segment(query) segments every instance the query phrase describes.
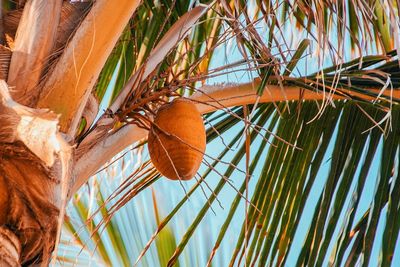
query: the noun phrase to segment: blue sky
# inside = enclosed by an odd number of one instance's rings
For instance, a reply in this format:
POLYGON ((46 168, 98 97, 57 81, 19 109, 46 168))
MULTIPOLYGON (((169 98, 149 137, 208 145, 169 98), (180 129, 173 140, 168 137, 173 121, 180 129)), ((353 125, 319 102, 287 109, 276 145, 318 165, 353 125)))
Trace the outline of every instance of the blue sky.
MULTIPOLYGON (((198 266, 204 266, 220 229, 229 211, 230 204, 236 194, 235 190, 227 184, 220 194, 218 198, 222 205, 222 209, 217 201, 212 206, 215 213, 209 211, 192 238, 187 247, 181 263, 185 262, 184 257, 196 259, 198 266)), ((146 190, 119 212, 115 217, 124 232, 123 236, 130 247, 134 260, 139 252, 142 240, 135 240, 128 231, 135 231, 140 232, 140 239, 148 239, 155 228, 154 217, 150 216, 155 212, 149 202, 151 198, 151 190, 146 190), (124 227, 127 218, 134 218, 134 222, 130 222, 132 227, 124 227)), ((329 169, 330 154, 333 150, 334 142, 331 143, 324 161, 324 165, 320 170, 307 202, 305 211, 300 222, 300 229, 294 239, 292 249, 289 253, 287 266, 294 266, 309 226, 317 200, 322 192, 329 169)), ((197 190, 170 224, 175 233, 178 242, 183 235, 197 213, 207 202, 201 190, 197 190)), ((161 212, 165 216, 185 195, 184 191, 179 183, 164 179, 160 179, 153 187, 156 193, 161 212)), ((231 252, 234 247, 243 222, 245 206, 243 200, 237 213, 214 260, 214 266, 226 266, 230 259, 231 252)), ((361 205, 357 211, 355 221, 361 218, 371 203, 379 170, 380 154, 377 154, 371 169, 360 201, 361 205)), ((236 47, 234 39, 226 44, 228 45, 218 48, 211 65, 216 67, 234 62, 242 58, 236 47)), ((208 80, 208 84, 227 82, 241 83, 249 81, 256 77, 255 73, 241 71, 224 75, 208 80)), ((126 173, 121 172, 119 177, 113 181, 107 180, 107 172, 99 173, 98 178, 102 183, 103 191, 110 193, 131 170, 127 168, 126 173)), ((216 158, 224 145, 219 138, 208 144, 206 154, 216 158)), ((302 74, 309 73, 317 70, 315 63, 311 57, 298 64, 302 74)), ((381 239, 377 238, 373 248, 371 266, 377 266, 378 262, 381 239)), ((232 183, 238 188, 245 177, 243 173, 236 171, 232 176, 232 183)), ((213 172, 206 181, 211 188, 215 187, 220 178, 217 173, 213 172)), ((238 125, 222 136, 227 143, 242 125, 238 125)), ((150 255, 141 265, 145 266, 156 266, 156 263, 150 255)), ((400 266, 400 252, 398 248, 394 256, 393 266, 400 266)), ((249 196, 253 192, 257 178, 252 180, 249 185, 249 196)), ((136 155, 128 154, 129 162, 133 163, 138 159, 136 155)), ((382 233, 383 219, 378 226, 377 237, 382 233)), ((193 185, 195 181, 191 181, 184 184, 186 191, 193 185)), ((238 166, 241 170, 245 170, 245 163, 243 159, 238 166)), ((261 140, 259 137, 252 146, 256 149, 261 140)), ((254 175, 255 178, 260 174, 260 168, 256 168, 254 175)), ((341 229, 337 228, 332 240, 336 238, 341 229)), ((345 220, 346 213, 342 212, 340 220, 345 220)), ((349 195, 345 205, 346 208, 351 200, 349 195)), ((107 105, 107 101, 103 101, 101 110, 107 105)), ((143 158, 148 158, 146 149, 143 154, 143 158)), ((293 36, 294 42, 302 36, 293 36)), ((325 258, 324 266, 328 264, 329 258, 325 258)), ((266 158, 267 148, 261 156, 266 158)), ((228 159, 234 155, 235 151, 231 151, 228 159)), ((219 172, 223 172, 224 167, 219 167, 219 172)), ((352 190, 357 185, 353 181, 352 190)), ((202 166, 200 174, 206 167, 202 166)), ((209 194, 209 189, 203 188, 209 194)), ((111 247, 109 239, 107 244, 111 247)), ((155 252, 151 249, 150 254, 155 252)), ((328 60, 325 64, 329 64, 328 60)))

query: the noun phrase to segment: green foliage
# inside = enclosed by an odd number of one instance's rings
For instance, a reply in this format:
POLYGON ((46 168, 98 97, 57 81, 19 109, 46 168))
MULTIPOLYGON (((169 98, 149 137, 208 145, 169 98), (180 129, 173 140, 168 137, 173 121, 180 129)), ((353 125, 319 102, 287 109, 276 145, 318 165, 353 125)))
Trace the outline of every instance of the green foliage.
MULTIPOLYGON (((231 226, 240 222, 241 228, 230 254, 226 256, 231 265, 263 266, 278 265, 320 266, 330 264, 341 266, 367 266, 379 260, 371 258, 373 250, 380 250, 379 265, 389 266, 396 248, 400 225, 400 113, 399 100, 382 92, 400 89, 400 71, 395 36, 399 27, 391 12, 400 9, 396 1, 389 1, 391 8, 382 5, 381 1, 257 1, 254 5, 233 1, 213 1, 213 6, 193 28, 191 34, 176 45, 147 80, 136 87, 146 87, 147 92, 154 93, 166 87, 183 94, 216 77, 230 81, 231 73, 255 75, 261 79, 261 86, 254 91, 259 95, 266 93, 268 85, 293 86, 327 95, 334 94, 347 98, 346 101, 333 101, 327 97, 322 101, 301 101, 282 103, 256 104, 251 107, 249 133, 250 151, 242 139, 246 127, 242 127, 245 112, 242 106, 204 116, 211 125, 206 134, 210 146, 220 139, 230 139, 228 146, 223 141, 218 155, 205 165, 200 178, 163 220, 156 207, 155 212, 156 232, 147 244, 142 240, 136 248, 135 255, 143 248, 139 258, 143 264, 153 252, 151 244, 155 240, 158 264, 172 266, 179 263, 182 253, 194 248, 188 245, 200 228, 215 201, 222 197, 221 192, 231 185, 234 198, 223 205, 230 207, 216 236, 212 238, 213 248, 208 251, 210 265, 223 246, 231 226), (182 235, 174 232, 171 222, 183 206, 191 204, 187 200, 215 176, 220 177, 205 202, 182 235), (219 54, 217 63, 212 64, 213 55, 228 46, 231 41, 235 43, 241 57, 238 63, 223 65, 219 54), (242 169, 248 170, 251 183, 248 187, 242 169), (312 74, 308 73, 307 65, 313 65, 312 74), (243 169, 243 163, 249 154, 250 159, 243 169), (241 214, 244 205, 246 214, 241 214)), ((113 100, 131 76, 141 68, 160 39, 189 8, 189 1, 149 1, 143 2, 130 22, 104 68, 96 88, 97 95, 101 100, 108 92, 113 100)), ((143 172, 136 170, 112 195, 117 204, 101 200, 98 204, 100 219, 87 221, 86 226, 92 234, 91 241, 97 243, 96 253, 106 265, 112 264, 110 248, 106 248, 102 237, 106 235, 120 265, 130 265, 136 260, 123 245, 124 241, 114 221, 123 205, 139 194, 145 194, 147 187, 158 182, 159 174, 146 162, 143 172), (93 231, 99 226, 104 227, 104 232, 93 231)), ((77 201, 75 207, 84 222, 88 207, 77 201)), ((130 220, 153 221, 153 217, 140 216, 126 220, 127 228, 130 220)), ((72 224, 66 223, 70 231, 78 230, 72 224)), ((89 242, 78 238, 80 245, 89 242)))

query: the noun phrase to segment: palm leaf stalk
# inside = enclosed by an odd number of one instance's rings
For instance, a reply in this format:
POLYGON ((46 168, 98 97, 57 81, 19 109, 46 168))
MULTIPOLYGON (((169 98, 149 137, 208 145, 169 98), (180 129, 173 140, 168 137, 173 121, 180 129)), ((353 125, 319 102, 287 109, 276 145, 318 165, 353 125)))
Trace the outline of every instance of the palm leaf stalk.
MULTIPOLYGON (((1 263, 13 266, 49 263, 52 252, 57 249, 61 229, 67 204, 100 168, 128 146, 138 142, 139 147, 145 146, 148 129, 158 108, 180 96, 193 101, 210 124, 209 141, 235 136, 228 148, 216 156, 204 155, 205 173, 165 219, 159 219, 157 234, 196 191, 211 187, 206 202, 182 235, 175 237, 177 245, 167 264, 174 265, 217 199, 225 188, 233 189, 235 197, 208 259, 211 264, 230 225, 242 220, 242 228, 229 260, 231 264, 281 265, 294 263, 316 266, 324 264, 366 265, 376 262, 374 251, 380 251, 379 264, 388 265, 392 261, 399 231, 398 215, 399 135, 399 26, 397 1, 238 1, 228 0, 191 2, 182 0, 166 1, 54 1, 47 5, 41 0, 16 1, 4 0, 2 4, 0 107, 1 174, 0 223, 1 263), (244 219, 237 214, 243 204, 246 212, 244 219), (225 59, 221 52, 236 47, 225 59), (217 183, 210 186, 210 174, 214 175, 217 183), (237 82, 220 85, 214 81, 231 82, 237 82), (380 236, 386 245, 379 246, 380 236), (234 127, 244 122, 245 128, 234 127), (240 83, 239 76, 248 77, 240 83)), ((113 264, 116 257, 123 266, 134 262, 123 245, 125 226, 114 222, 114 216, 133 198, 141 195, 162 179, 149 161, 138 168, 133 168, 134 160, 125 167, 133 171, 111 194, 99 196, 96 212, 76 201, 81 220, 87 220, 87 237, 77 238, 78 245, 94 240, 102 263, 113 264), (115 249, 115 257, 105 252, 110 243, 115 249)), ((167 256, 160 252, 161 264, 165 264, 167 256)), ((66 223, 69 229, 76 229, 75 225, 66 223)), ((124 161, 124 157, 116 157, 116 162, 124 161)))

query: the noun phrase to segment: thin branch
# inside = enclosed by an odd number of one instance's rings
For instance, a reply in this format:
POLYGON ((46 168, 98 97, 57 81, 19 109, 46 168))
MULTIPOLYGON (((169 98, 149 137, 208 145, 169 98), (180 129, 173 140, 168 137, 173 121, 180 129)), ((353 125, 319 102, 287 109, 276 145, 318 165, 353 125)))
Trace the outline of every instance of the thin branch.
POLYGON ((124 87, 110 108, 114 112, 118 110, 124 102, 128 96, 135 84, 137 84, 145 80, 151 72, 153 72, 158 65, 164 60, 166 55, 174 48, 179 41, 186 37, 192 27, 197 21, 205 12, 208 8, 205 6, 198 6, 183 15, 168 31, 153 50, 152 50, 150 55, 144 65, 142 65, 143 70, 141 69, 135 73, 124 87))

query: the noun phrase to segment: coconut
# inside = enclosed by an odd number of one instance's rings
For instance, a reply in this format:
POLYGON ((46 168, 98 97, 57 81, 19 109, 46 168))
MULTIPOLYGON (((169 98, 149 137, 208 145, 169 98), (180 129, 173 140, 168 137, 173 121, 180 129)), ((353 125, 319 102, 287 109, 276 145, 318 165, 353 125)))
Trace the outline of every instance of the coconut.
POLYGON ((148 138, 148 147, 151 160, 156 169, 164 176, 173 180, 188 180, 194 177, 198 170, 202 161, 206 146, 206 135, 205 128, 202 117, 194 103, 188 100, 180 99, 175 100, 161 107, 158 111, 152 124, 148 138))

